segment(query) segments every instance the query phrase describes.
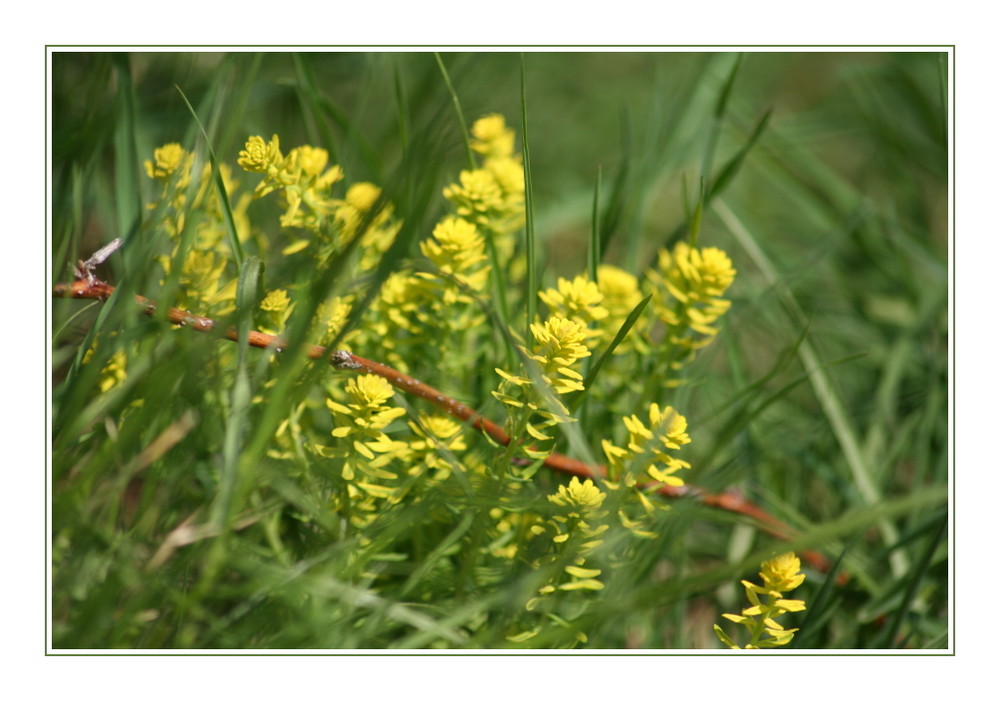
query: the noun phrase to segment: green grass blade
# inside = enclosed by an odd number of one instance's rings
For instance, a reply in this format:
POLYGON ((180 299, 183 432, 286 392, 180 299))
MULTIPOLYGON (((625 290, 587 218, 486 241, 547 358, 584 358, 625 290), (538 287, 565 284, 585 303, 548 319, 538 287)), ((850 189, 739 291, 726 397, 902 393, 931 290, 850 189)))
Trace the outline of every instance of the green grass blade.
POLYGON ((587 254, 587 267, 590 279, 596 283, 598 279, 598 270, 602 257, 600 219, 600 204, 602 169, 598 168, 594 191, 591 218, 590 236, 587 254))
MULTIPOLYGON (((870 465, 865 462, 857 434, 851 425, 847 412, 808 340, 804 340, 799 347, 799 356, 808 373, 813 389, 838 440, 858 492, 865 504, 874 505, 881 501, 882 497, 870 465)), ((763 275, 780 293, 787 312, 794 324, 806 326, 805 317, 793 295, 784 285, 771 262, 748 229, 728 206, 721 202, 715 208, 729 230, 751 256, 763 275)), ((889 546, 898 539, 898 532, 891 522, 885 520, 879 523, 879 529, 885 543, 889 546)), ((898 576, 907 569, 905 554, 895 550, 891 560, 894 573, 898 576)))
MULTIPOLYGON (((484 232, 486 236, 487 247, 493 272, 491 278, 498 304, 497 308, 506 327, 510 325, 510 315, 506 283, 506 271, 501 267, 494 237, 491 232, 484 232)), ((435 52, 434 57, 443 79, 460 127, 465 150, 468 170, 477 170, 476 160, 471 144, 470 134, 466 123, 464 114, 458 94, 453 85, 449 74, 439 53, 435 52)))
POLYGON ((914 609, 913 604, 924 581, 934 556, 944 539, 949 521, 948 515, 946 511, 937 517, 937 526, 933 531, 921 556, 914 564, 913 570, 905 577, 906 588, 903 594, 901 603, 897 604, 889 623, 885 628, 877 647, 894 647, 904 622, 914 609))
POLYGON ((247 54, 234 54, 234 65, 231 72, 235 82, 233 98, 225 103, 218 101, 218 119, 222 124, 215 142, 221 153, 230 153, 234 143, 242 143, 245 136, 243 122, 232 117, 246 113, 253 89, 259 80, 260 68, 264 55, 261 51, 247 54))
MULTIPOLYGON (((823 583, 818 593, 807 602, 806 615, 798 625, 801 629, 789 646, 790 649, 808 649, 812 641, 819 639, 819 635, 825 625, 835 614, 840 603, 839 598, 837 580, 846 556, 853 545, 842 549, 839 556, 825 576, 823 583)), ((856 543, 859 538, 855 538, 852 542, 856 543)))
POLYGON ((615 350, 626 337, 652 298, 652 293, 640 301, 627 317, 611 342, 598 359, 591 367, 583 382, 585 389, 576 395, 570 405, 571 410, 575 410, 580 407, 606 361, 611 358, 615 350))
POLYGON ((239 269, 243 269, 244 253, 236 229, 230 201, 211 141, 195 110, 182 90, 179 86, 175 86, 204 137, 209 154, 212 173, 212 180, 215 191, 221 205, 226 236, 234 261, 239 269))
POLYGON ((320 92, 308 54, 297 52, 292 55, 296 76, 296 92, 305 115, 308 119, 307 125, 311 138, 329 151, 331 162, 340 163, 336 141, 328 120, 332 117, 340 126, 346 126, 347 121, 339 112, 334 115, 327 105, 320 92))
POLYGON ((115 155, 115 196, 118 234, 127 240, 140 225, 142 209, 142 199, 138 184, 139 180, 139 163, 136 132, 136 99, 129 58, 127 54, 117 52, 113 57, 119 88, 116 98, 116 122, 121 126, 114 131, 115 155))
POLYGON ((441 57, 440 53, 434 51, 434 56, 451 99, 452 103, 460 128, 465 148, 468 168, 471 170, 476 170, 476 162, 469 135, 469 132, 459 98, 458 94, 453 86, 448 72, 441 57))
POLYGON ((398 63, 396 63, 393 74, 396 103, 396 111, 400 145, 403 152, 406 152, 410 143, 410 138, 409 127, 411 119, 406 94, 403 83, 403 78, 401 69, 398 63))
POLYGON ((402 586, 400 597, 405 598, 433 569, 446 555, 450 549, 460 541, 472 525, 476 515, 470 511, 466 511, 457 526, 443 539, 439 542, 402 586))
POLYGON ((752 150, 761 136, 767 128, 773 111, 769 109, 756 124, 749 137, 743 145, 723 166, 712 180, 705 200, 711 203, 733 180, 743 164, 747 156, 752 150))
POLYGON ((525 223, 527 268, 525 297, 526 307, 525 339, 530 339, 532 335, 530 327, 535 322, 538 290, 537 275, 536 245, 534 225, 534 200, 532 184, 531 166, 528 131, 524 55, 521 53, 520 62, 521 94, 521 114, 523 153, 523 161, 525 184, 525 223))
POLYGON ((708 180, 711 176, 712 166, 724 116, 735 84, 737 74, 742 62, 743 54, 738 52, 717 97, 712 116, 712 120, 707 141, 703 155, 701 175, 703 180, 708 180))
POLYGON ((249 256, 241 267, 237 292, 237 314, 238 350, 234 384, 223 446, 223 466, 220 478, 219 497, 213 509, 212 522, 218 528, 225 529, 234 510, 239 510, 239 505, 233 503, 237 488, 239 459, 250 406, 251 392, 248 372, 247 347, 246 340, 252 325, 253 313, 260 298, 259 291, 261 287, 263 267, 260 259, 255 256, 249 256))
POLYGON ((622 120, 622 134, 620 151, 623 155, 616 171, 609 197, 602 214, 600 228, 601 233, 600 246, 601 251, 608 250, 612 236, 617 233, 622 225, 625 214, 627 196, 633 176, 633 161, 631 157, 632 145, 632 136, 627 121, 623 115, 622 120))
POLYGON ((689 230, 689 239, 691 247, 697 247, 699 238, 704 210, 705 200, 705 188, 704 181, 702 178, 699 183, 699 196, 695 208, 690 217, 689 230))

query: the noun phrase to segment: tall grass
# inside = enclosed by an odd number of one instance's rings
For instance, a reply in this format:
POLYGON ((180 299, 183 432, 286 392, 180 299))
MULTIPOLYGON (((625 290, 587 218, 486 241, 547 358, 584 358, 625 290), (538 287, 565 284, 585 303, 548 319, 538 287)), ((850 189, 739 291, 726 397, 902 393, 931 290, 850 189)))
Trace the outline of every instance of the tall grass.
MULTIPOLYGON (((241 350, 229 373, 207 373, 226 343, 149 318, 128 300, 138 292, 169 306, 180 292, 156 261, 167 250, 142 163, 162 143, 175 141, 232 166, 247 135, 279 133, 283 144, 322 146, 353 180, 377 181, 405 223, 397 241, 356 292, 369 303, 390 272, 405 267, 444 210, 440 190, 468 165, 464 119, 498 111, 529 131, 532 270, 523 290, 502 288, 487 317, 498 347, 462 349, 464 402, 490 396, 512 330, 519 334, 534 290, 608 261, 642 274, 658 248, 696 231, 700 244, 726 249, 739 272, 725 328, 688 371, 689 383, 648 398, 683 409, 691 425, 690 481, 716 491, 737 487, 801 532, 791 544, 777 542, 737 518, 682 499, 656 521, 656 539, 607 544, 629 554, 596 603, 580 613, 589 648, 717 648, 711 624, 740 605, 739 579, 751 577, 762 559, 786 549, 816 548, 838 565, 831 574, 808 570, 795 647, 821 649, 943 649, 948 647, 948 472, 947 115, 938 54, 789 54, 526 53, 485 53, 57 54, 52 61, 53 282, 69 279, 69 264, 119 235, 128 241, 100 272, 121 291, 105 305, 55 299, 52 323, 52 641, 54 648, 509 648, 505 626, 540 575, 526 567, 501 574, 467 554, 486 538, 487 494, 467 481, 396 512, 363 547, 348 536, 322 495, 328 468, 306 451, 285 462, 268 455, 275 432, 302 401, 344 377, 293 352, 308 340, 309 313, 288 328, 289 353, 241 350), (108 392, 99 392, 100 370, 117 351, 128 348, 127 378, 108 392)), ((320 271, 289 265, 275 246, 253 249, 233 272, 250 300, 258 280, 299 282, 298 309, 309 310, 357 281, 336 259, 320 271)), ((563 448, 597 452, 633 405, 588 402, 563 448)), ((543 510, 561 477, 540 470, 511 508, 543 510)), ((263 199, 250 212, 264 234, 276 234, 276 208, 263 199)), ((535 647, 566 647, 573 634, 552 628, 530 642, 535 647)), ((436 359, 417 355, 411 372, 430 382, 436 359)), ((251 315, 240 302, 233 322, 248 330, 251 315)), ((467 439, 485 453, 494 448, 470 431, 467 439)), ((477 407, 499 421, 497 403, 477 407)), ((415 416, 418 400, 400 397, 415 416)))

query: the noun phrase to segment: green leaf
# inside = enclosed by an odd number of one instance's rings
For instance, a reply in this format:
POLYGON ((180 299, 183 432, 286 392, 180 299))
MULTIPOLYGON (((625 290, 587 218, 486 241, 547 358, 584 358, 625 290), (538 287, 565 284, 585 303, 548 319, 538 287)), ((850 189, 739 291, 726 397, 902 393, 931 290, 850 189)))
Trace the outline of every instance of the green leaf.
POLYGON ((525 76, 524 55, 521 53, 520 64, 521 90, 521 113, 523 152, 523 163, 525 182, 525 223, 527 268, 525 298, 526 302, 526 311, 525 338, 529 340, 532 336, 530 327, 534 323, 536 314, 538 289, 537 276, 536 243, 534 225, 534 202, 528 132, 525 76))
POLYGON ((244 255, 237 232, 229 198, 210 139, 196 112, 179 86, 175 86, 199 128, 204 138, 208 149, 212 173, 212 180, 214 189, 222 207, 223 219, 226 235, 234 260, 238 268, 242 268, 244 255))
POLYGON ((629 314, 608 346, 603 352, 598 360, 590 369, 583 383, 586 388, 575 396, 570 405, 571 411, 575 411, 583 402, 587 393, 592 386, 605 362, 613 355, 614 351, 627 336, 652 298, 652 293, 640 301, 629 314))

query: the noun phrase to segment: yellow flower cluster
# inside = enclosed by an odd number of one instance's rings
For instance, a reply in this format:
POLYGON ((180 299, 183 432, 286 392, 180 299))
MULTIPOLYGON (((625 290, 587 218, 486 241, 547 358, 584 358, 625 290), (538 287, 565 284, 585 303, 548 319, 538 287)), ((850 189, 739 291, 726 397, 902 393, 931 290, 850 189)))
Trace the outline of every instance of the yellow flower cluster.
MULTIPOLYGON (((250 172, 267 174, 269 180, 277 179, 283 161, 280 151, 280 144, 278 136, 274 135, 269 143, 265 143, 261 136, 251 136, 245 144, 244 150, 240 151, 237 163, 245 170, 250 172)), ((258 185, 258 189, 263 189, 267 186, 263 184, 258 185)))
MULTIPOLYGON (((264 176, 254 189, 254 198, 260 198, 276 191, 280 192, 284 212, 279 220, 282 228, 304 231, 280 250, 283 255, 290 256, 306 250, 320 261, 327 261, 360 235, 354 266, 364 272, 375 268, 398 234, 402 223, 394 218, 392 205, 383 202, 382 189, 368 181, 350 184, 342 200, 334 196, 333 187, 345 177, 342 167, 330 163, 329 153, 324 149, 308 145, 298 146, 283 156, 278 135, 267 141, 261 136, 250 136, 239 156, 238 163, 244 170, 264 176)), ((349 296, 329 298, 321 305, 318 316, 319 338, 325 341, 331 341, 346 324, 355 300, 349 296)), ((287 312, 272 311, 272 328, 280 328, 288 318, 287 312)), ((341 342, 341 348, 358 336, 358 330, 353 328, 341 342)))
MULTIPOLYGON (((183 293, 184 305, 208 311, 209 313, 222 314, 232 311, 234 306, 237 283, 235 275, 226 273, 230 258, 220 251, 193 248, 188 252, 183 261, 180 277, 181 286, 183 293)), ((171 272, 171 257, 160 257, 161 264, 167 274, 171 272)))
MULTIPOLYGON (((189 178, 195 154, 187 152, 179 143, 170 143, 154 150, 153 161, 145 160, 144 165, 148 177, 159 180, 167 180, 177 172, 180 178, 189 178)), ((184 180, 177 183, 180 188, 187 187, 188 181, 184 180)))
MULTIPOLYGON (((119 349, 113 352, 103 368, 101 369, 98 381, 98 387, 101 393, 105 393, 109 391, 114 387, 124 382, 127 375, 126 369, 127 363, 127 357, 124 350, 119 349)), ((94 352, 92 347, 85 352, 82 363, 86 364, 90 362, 94 352)))
POLYGON ((649 406, 649 427, 635 415, 622 418, 628 432, 627 448, 617 447, 606 439, 602 440, 602 447, 608 459, 608 475, 613 482, 623 481, 629 486, 635 484, 635 474, 644 472, 655 481, 672 486, 681 486, 685 482, 675 474, 682 469, 690 468, 690 464, 671 455, 668 451, 676 451, 692 441, 687 432, 687 420, 670 406, 662 410, 655 402, 649 406))
POLYGON ((334 449, 320 449, 320 453, 326 456, 343 458, 342 476, 344 480, 376 497, 386 498, 393 494, 392 490, 382 485, 380 481, 391 481, 397 479, 397 474, 384 468, 395 458, 404 455, 408 444, 404 442, 391 440, 384 431, 394 420, 405 414, 405 408, 385 406, 394 393, 392 386, 383 378, 373 375, 362 375, 349 381, 345 389, 349 399, 346 405, 327 398, 327 407, 333 412, 336 426, 331 433, 334 437, 340 439, 334 449))
POLYGON ((382 194, 381 189, 372 183, 362 182, 351 184, 342 200, 333 196, 332 187, 345 177, 340 165, 329 165, 329 153, 324 149, 308 145, 299 146, 282 156, 279 137, 275 134, 268 143, 260 136, 251 136, 240 153, 238 163, 244 170, 264 175, 254 190, 255 200, 279 189, 282 194, 284 211, 280 221, 282 227, 306 230, 309 234, 290 243, 281 250, 284 255, 292 255, 308 248, 322 260, 353 239, 364 223, 365 229, 361 243, 360 267, 364 270, 372 269, 391 244, 400 229, 400 223, 393 218, 391 206, 387 205, 371 214, 382 194))
POLYGON ((652 307, 656 316, 667 326, 667 341, 673 352, 672 369, 678 369, 693 356, 694 352, 710 343, 718 332, 715 322, 731 307, 731 301, 721 298, 735 278, 736 272, 729 257, 718 248, 695 249, 683 242, 678 242, 672 253, 664 249, 659 252, 657 269, 647 275, 653 295, 652 307))
POLYGON ((260 303, 260 309, 266 314, 267 324, 260 329, 267 333, 279 334, 285 326, 294 306, 286 290, 278 289, 268 293, 260 303))
MULTIPOLYGON (((345 326, 349 318, 355 300, 352 295, 336 296, 321 305, 318 311, 318 321, 321 329, 320 338, 320 344, 329 345, 345 326)), ((353 328, 344 335, 338 344, 338 348, 350 351, 352 340, 358 337, 360 333, 359 329, 353 328)))
POLYGON ((349 187, 343 201, 338 201, 334 216, 340 227, 340 240, 338 245, 342 245, 353 239, 362 225, 366 225, 360 244, 361 252, 360 269, 365 270, 374 269, 395 239, 403 223, 393 217, 393 208, 388 204, 373 214, 371 214, 382 194, 381 188, 369 182, 358 182, 349 187))
POLYGON ((585 344, 586 332, 581 322, 557 316, 551 316, 543 323, 532 324, 530 328, 535 340, 535 350, 530 358, 539 365, 543 378, 557 394, 563 394, 584 389, 582 382, 583 376, 572 367, 578 360, 591 355, 585 344))
POLYGON ((618 517, 621 523, 635 535, 644 538, 655 538, 656 534, 650 530, 648 522, 657 509, 663 510, 669 508, 665 503, 650 501, 641 482, 646 478, 662 484, 681 487, 685 482, 677 474, 680 470, 691 468, 689 463, 676 457, 669 452, 679 450, 691 441, 687 432, 687 420, 670 406, 662 410, 657 403, 649 405, 648 413, 649 419, 648 425, 636 415, 622 418, 628 433, 626 448, 619 447, 607 439, 602 439, 602 448, 607 458, 608 479, 603 483, 608 489, 616 490, 624 486, 628 491, 627 497, 639 504, 644 512, 644 517, 632 518, 624 508, 618 510, 618 517))
MULTIPOLYGON (((598 278, 596 284, 583 272, 571 280, 559 277, 556 288, 549 288, 538 293, 539 297, 552 313, 583 323, 587 328, 586 332, 588 344, 608 344, 615 337, 629 315, 642 300, 638 278, 615 266, 603 264, 598 267, 598 278)), ((648 346, 641 341, 641 335, 646 327, 643 317, 639 317, 624 340, 615 350, 619 354, 629 350, 648 350, 648 346)))
MULTIPOLYGON (((443 219, 435 228, 431 237, 420 243, 420 250, 441 272, 453 277, 466 286, 476 291, 484 290, 491 269, 482 263, 487 259, 485 252, 485 241, 474 225, 465 220, 450 216, 443 219)), ((443 301, 447 305, 460 301, 471 301, 468 296, 455 289, 454 285, 433 275, 424 273, 417 276, 448 291, 443 301)))
POLYGON ((606 496, 589 479, 581 483, 578 477, 573 477, 568 485, 559 485, 557 493, 546 497, 552 503, 572 509, 568 514, 575 517, 581 517, 581 513, 601 506, 606 496))
MULTIPOLYGON (((362 374, 331 388, 325 403, 334 421, 328 446, 304 441, 302 427, 313 425, 324 398, 304 400, 280 427, 272 457, 294 460, 303 445, 334 462, 333 505, 364 542, 366 526, 405 497, 421 498, 460 470, 466 488, 489 482, 496 497, 489 510, 492 535, 470 551, 505 559, 497 568, 528 564, 543 572, 526 607, 568 626, 572 620, 556 595, 588 596, 604 587, 599 549, 613 520, 642 537, 653 537, 654 505, 646 494, 656 485, 683 486, 682 471, 691 467, 678 453, 690 441, 687 420, 672 407, 659 404, 666 379, 653 381, 639 411, 622 419, 617 435, 600 441, 607 463, 606 480, 573 479, 548 496, 546 508, 534 511, 513 497, 553 448, 552 426, 572 420, 563 398, 584 389, 583 362, 594 348, 606 347, 646 295, 652 295, 648 316, 637 319, 616 354, 639 350, 639 359, 611 358, 598 377, 627 381, 661 365, 675 371, 718 333, 718 322, 731 305, 724 297, 736 274, 729 257, 717 248, 695 248, 683 242, 661 253, 644 281, 616 266, 599 265, 596 280, 585 274, 559 279, 537 295, 548 311, 532 323, 520 349, 524 363, 508 372, 496 367, 500 382, 493 396, 503 404, 510 444, 490 462, 487 451, 469 451, 461 423, 448 416, 423 414, 404 423, 405 409, 393 406, 394 387, 382 377, 362 374)), ((473 123, 469 141, 475 163, 442 191, 451 209, 418 245, 424 260, 388 275, 362 322, 338 343, 338 349, 356 341, 361 354, 377 343, 378 358, 408 372, 407 364, 435 363, 445 381, 464 389, 476 370, 467 352, 487 334, 478 297, 490 288, 491 262, 513 275, 514 232, 524 224, 525 176, 514 133, 500 114, 490 114, 473 123)), ((342 183, 345 174, 324 149, 304 144, 283 155, 279 137, 250 136, 239 153, 238 164, 260 181, 232 207, 241 241, 250 235, 245 213, 249 201, 274 193, 280 199, 282 228, 300 230, 280 250, 287 257, 303 251, 324 261, 355 241, 357 254, 346 269, 372 271, 401 230, 383 191, 372 182, 342 183)), ((224 239, 223 209, 204 167, 197 183, 196 156, 175 143, 156 149, 144 169, 163 189, 158 206, 176 251, 162 263, 189 296, 183 303, 208 313, 221 314, 234 304, 236 283, 224 239), (191 249, 178 256, 187 212, 194 207, 209 215, 189 218, 199 226, 191 249)), ((752 606, 728 618, 755 631, 751 647, 783 645, 793 636, 774 621, 777 616, 804 608, 804 603, 781 596, 802 583, 798 559, 791 552, 762 564, 762 586, 743 581, 752 606)), ((329 343, 344 327, 363 294, 328 298, 320 307, 315 322, 323 339, 329 343)), ((260 302, 261 329, 278 334, 286 327, 297 291, 274 288, 260 302)), ((124 358, 113 357, 101 379, 102 390, 124 378, 124 358)), ((619 399, 596 384, 594 405, 612 412, 619 399)), ((516 627, 509 640, 522 643, 539 632, 516 627)), ((237 189, 225 167, 220 170, 227 194, 237 189)), ((469 572, 479 578, 482 563, 470 558, 469 572)))
POLYGON ((328 166, 329 154, 325 149, 304 145, 294 149, 285 157, 281 153, 279 136, 274 135, 268 143, 261 136, 251 136, 240 153, 237 163, 246 171, 265 175, 254 190, 254 199, 260 198, 276 190, 281 190, 284 196, 284 213, 280 220, 283 227, 304 228, 315 232, 319 230, 323 222, 337 210, 338 202, 331 195, 331 187, 345 176, 339 165, 328 166))
POLYGON ((467 450, 461 424, 446 415, 431 415, 421 412, 419 422, 409 421, 408 425, 414 435, 409 441, 409 449, 406 456, 407 474, 414 477, 427 474, 432 481, 439 482, 448 478, 452 470, 452 465, 445 456, 449 453, 454 454, 467 450))
MULTIPOLYGON (((536 364, 542 379, 550 393, 561 395, 584 389, 583 376, 572 367, 578 360, 591 355, 585 344, 587 328, 580 322, 553 315, 543 323, 535 323, 530 326, 534 339, 534 350, 530 353, 522 346, 522 351, 536 364)), ((561 422, 569 421, 568 410, 555 395, 546 397, 527 376, 510 374, 496 367, 495 371, 503 378, 499 389, 491 394, 508 407, 508 424, 515 427, 519 421, 511 413, 511 408, 524 424, 525 430, 537 440, 547 441, 552 439, 542 430, 561 422), (532 424, 529 417, 536 414, 545 419, 539 424, 532 424)), ((546 454, 532 449, 528 454, 536 458, 546 454)))
MULTIPOLYGON (((556 493, 548 496, 548 500, 557 510, 545 522, 531 527, 532 534, 550 536, 551 552, 532 563, 537 569, 561 561, 571 560, 571 564, 562 564, 537 591, 537 595, 526 602, 526 610, 533 611, 550 596, 558 592, 599 591, 605 586, 598 578, 603 570, 588 565, 587 558, 603 541, 603 535, 609 527, 606 523, 594 525, 608 514, 602 508, 606 495, 589 479, 582 482, 574 476, 568 485, 561 485, 556 493)), ((539 634, 541 627, 531 629, 507 636, 511 642, 524 642, 539 634)), ((586 635, 578 631, 577 640, 586 642, 586 635)))
POLYGON ((372 322, 392 361, 406 365, 401 348, 416 343, 426 348, 426 337, 434 338, 441 356, 456 335, 478 327, 484 319, 468 290, 478 292, 486 289, 491 271, 486 252, 486 236, 493 237, 494 244, 504 244, 495 237, 512 232, 523 218, 523 174, 519 158, 514 153, 514 135, 500 115, 490 115, 476 121, 472 128, 472 149, 484 157, 482 168, 461 171, 458 182, 445 188, 444 193, 454 206, 454 213, 445 216, 435 227, 430 237, 420 242, 420 251, 438 272, 392 273, 382 286, 372 322))
MULTIPOLYGON (((571 281, 560 277, 557 281, 557 288, 550 288, 539 292, 539 297, 552 313, 581 323, 585 326, 606 319, 610 313, 602 304, 604 297, 599 288, 598 284, 588 279, 587 274, 580 274, 571 281)), ((591 340, 601 338, 604 332, 599 328, 587 328, 586 335, 591 340)))
MULTIPOLYGON (((598 267, 598 289, 603 298, 602 303, 608 314, 600 322, 598 327, 601 331, 600 341, 610 342, 621 328, 628 316, 642 300, 643 296, 640 290, 639 280, 635 276, 620 268, 607 264, 603 264, 598 267)), ((640 316, 626 338, 616 349, 616 353, 620 354, 634 349, 642 352, 649 350, 640 340, 646 325, 645 317, 640 316)))
MULTIPOLYGON (((182 305, 198 309, 207 314, 225 314, 232 310, 236 289, 236 276, 234 272, 226 273, 231 256, 226 242, 223 209, 212 182, 210 163, 202 167, 193 200, 188 204, 195 156, 176 143, 170 143, 154 150, 153 159, 144 162, 147 175, 158 182, 162 188, 157 202, 150 205, 151 210, 159 210, 163 227, 173 243, 172 254, 158 258, 165 273, 169 275, 180 254, 181 236, 187 223, 187 211, 196 209, 204 215, 196 218, 197 228, 193 242, 180 262, 179 285, 182 305)), ((248 193, 229 204, 239 238, 242 242, 249 238, 250 230, 247 209, 251 200, 248 193)), ((231 197, 238 188, 227 165, 220 164, 219 169, 227 195, 231 197)))
POLYGON ((482 313, 466 289, 479 292, 486 287, 490 272, 485 253, 485 241, 473 224, 453 216, 448 216, 438 223, 430 237, 420 243, 420 250, 440 273, 418 272, 396 272, 391 274, 383 284, 370 324, 392 362, 406 366, 406 361, 400 351, 407 347, 434 348, 438 357, 452 357, 449 348, 455 337, 479 327, 483 320, 482 313))
POLYGON ((494 113, 478 119, 473 125, 471 131, 473 138, 471 142, 472 149, 492 161, 508 158, 514 153, 515 137, 514 131, 506 126, 505 118, 501 114, 494 113))
POLYGON ((479 119, 473 125, 471 131, 474 138, 471 143, 473 150, 485 157, 480 168, 460 171, 459 182, 444 188, 444 195, 454 206, 458 216, 496 235, 503 235, 511 233, 520 227, 524 220, 524 197, 525 189, 522 164, 519 157, 514 153, 514 131, 508 128, 502 115, 492 114, 479 119))
MULTIPOLYGON (((798 629, 786 629, 774 619, 788 612, 803 611, 806 607, 805 601, 783 598, 782 594, 793 590, 800 586, 805 579, 805 574, 800 572, 801 566, 800 560, 790 551, 762 563, 760 575, 764 585, 758 585, 746 580, 741 581, 751 606, 742 610, 741 614, 722 614, 726 619, 745 626, 750 631, 750 640, 742 649, 772 648, 790 643, 798 629)), ((718 625, 714 625, 714 630, 721 641, 731 649, 741 649, 718 625)))

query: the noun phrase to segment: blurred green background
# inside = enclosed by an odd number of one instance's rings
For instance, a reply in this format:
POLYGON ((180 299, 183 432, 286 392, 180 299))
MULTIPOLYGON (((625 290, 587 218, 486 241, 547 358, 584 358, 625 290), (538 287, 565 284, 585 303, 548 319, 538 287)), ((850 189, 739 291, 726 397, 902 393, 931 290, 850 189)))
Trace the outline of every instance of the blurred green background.
MULTIPOLYGON (((697 446, 692 481, 719 489, 748 479, 752 495, 813 524, 830 524, 851 508, 869 507, 947 482, 948 330, 948 188, 947 55, 939 52, 586 52, 527 52, 524 72, 537 233, 543 250, 545 285, 584 270, 596 180, 601 178, 601 231, 608 261, 641 272, 657 249, 684 233, 701 185, 725 181, 706 206, 699 241, 727 250, 739 271, 727 328, 699 362, 707 380, 680 393, 697 446), (769 390, 727 421, 716 410, 760 377, 769 390), (790 363, 769 374, 785 355, 790 363)), ((177 140, 191 149, 197 141, 196 127, 176 86, 181 88, 205 123, 219 160, 233 165, 247 136, 280 134, 284 149, 307 143, 328 148, 352 181, 387 182, 415 134, 432 134, 442 150, 427 170, 437 192, 465 166, 462 135, 437 63, 430 52, 203 53, 192 51, 124 54, 57 52, 52 55, 52 164, 53 279, 67 280, 67 264, 136 226, 153 189, 140 166, 156 146, 177 140)), ((920 644, 938 648, 945 641, 948 552, 937 525, 947 516, 941 508, 895 517, 887 531, 867 530, 856 553, 872 570, 865 600, 853 609, 854 623, 813 642, 818 646, 864 647, 882 640, 875 620, 918 596, 906 589, 919 562, 931 590, 922 601, 920 644), (891 569, 885 562, 914 549, 891 569), (921 560, 931 533, 931 557, 921 560)), ((481 115, 500 111, 520 135, 521 69, 518 52, 442 53, 468 124, 481 115)), ((704 535, 706 552, 737 546, 717 533, 704 535)), ((63 642, 97 644, 70 624, 63 642)), ((54 325, 61 325, 75 309, 70 302, 56 307, 54 325)), ((666 638, 647 641, 712 645, 701 637, 666 638)), ((257 208, 263 226, 275 227, 273 209, 257 208)), ((430 223, 445 210, 439 197, 425 216, 430 223)), ((56 383, 68 355, 56 353, 56 383)), ((55 513, 57 525, 72 526, 71 516, 55 513)))

